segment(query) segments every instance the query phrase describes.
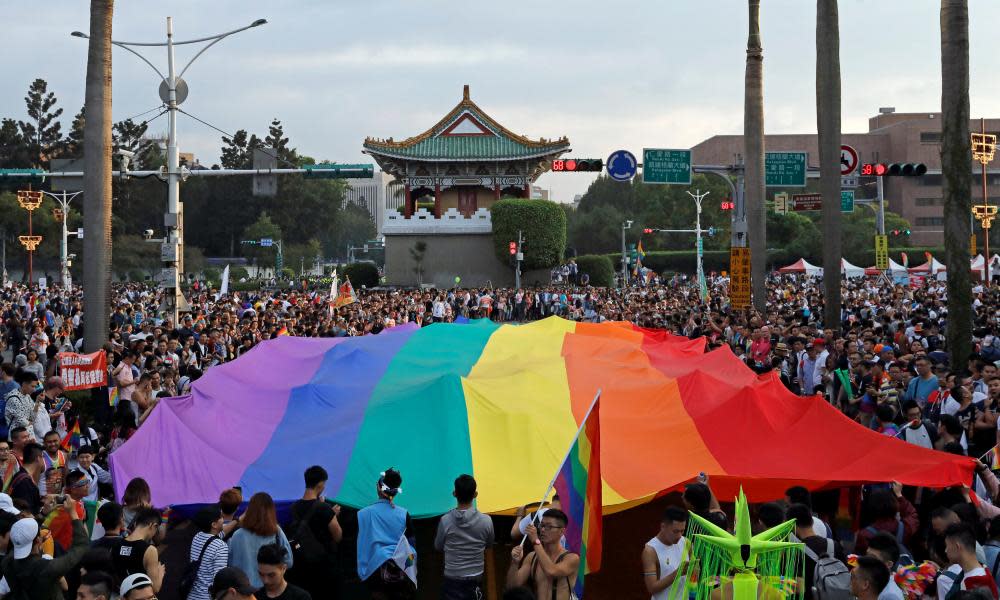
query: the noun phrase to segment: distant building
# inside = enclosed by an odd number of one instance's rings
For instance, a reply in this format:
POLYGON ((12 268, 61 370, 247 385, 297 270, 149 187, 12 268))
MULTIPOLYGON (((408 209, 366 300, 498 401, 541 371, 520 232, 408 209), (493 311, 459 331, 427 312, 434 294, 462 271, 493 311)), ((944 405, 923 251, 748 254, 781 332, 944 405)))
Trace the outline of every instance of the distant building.
MULTIPOLYGON (((384 186, 385 217, 380 230, 385 239, 386 275, 388 283, 401 285, 432 284, 440 288, 454 286, 457 276, 464 285, 508 285, 513 282, 513 269, 496 258, 490 209, 501 197, 536 198, 532 185, 550 166, 552 161, 570 150, 569 139, 531 139, 506 129, 470 99, 469 87, 465 85, 461 101, 439 121, 423 133, 403 140, 366 138, 362 151, 371 156, 394 181, 384 186)), ((524 281, 548 281, 548 271, 525 275, 524 281)), ((538 190, 538 197, 547 198, 547 190, 538 190)))
MULTIPOLYGON (((870 118, 868 133, 842 133, 842 142, 857 149, 860 163, 924 163, 928 168, 927 174, 921 177, 883 177, 884 193, 888 211, 899 214, 911 224, 911 241, 916 245, 941 245, 943 241, 943 204, 940 151, 941 147, 941 113, 896 113, 891 107, 870 118)), ((716 135, 692 147, 692 162, 696 164, 733 164, 741 160, 744 147, 742 135, 716 135)), ((806 151, 809 167, 818 167, 818 147, 816 134, 765 135, 765 151, 806 151)), ((988 169, 988 195, 1000 201, 1000 157, 988 169)), ((974 176, 972 188, 973 205, 982 203, 981 166, 977 161, 970 165, 970 174, 974 176)), ((856 198, 876 198, 875 178, 860 178, 856 198)), ((986 132, 996 134, 1000 131, 1000 118, 986 119, 986 132)), ((980 131, 979 119, 969 122, 972 133, 980 131)), ((977 223, 974 232, 982 233, 977 223)))
POLYGON ((385 219, 385 210, 396 210, 403 202, 400 185, 389 189, 394 177, 378 169, 371 179, 346 179, 347 187, 344 196, 343 207, 350 203, 363 208, 367 211, 376 227, 377 237, 382 237, 382 226, 385 219), (397 196, 394 202, 389 196, 397 196))
POLYGON ((551 200, 550 195, 550 190, 541 187, 536 185, 531 185, 531 199, 542 200, 551 200))

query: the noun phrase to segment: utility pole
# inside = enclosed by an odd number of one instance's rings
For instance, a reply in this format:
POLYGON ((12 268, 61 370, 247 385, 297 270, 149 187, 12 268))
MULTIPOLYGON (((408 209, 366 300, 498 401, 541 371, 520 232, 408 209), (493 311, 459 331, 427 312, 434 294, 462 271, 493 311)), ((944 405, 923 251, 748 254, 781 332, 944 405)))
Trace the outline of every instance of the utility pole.
POLYGON ((622 287, 627 289, 628 279, 628 262, 626 240, 626 230, 630 228, 633 222, 632 220, 626 220, 622 225, 622 287))
POLYGON ((520 289, 521 285, 520 281, 521 277, 521 263, 523 259, 523 253, 522 249, 523 239, 522 230, 518 230, 518 239, 515 257, 516 264, 515 275, 515 289, 520 289))
MULTIPOLYGON (((193 62, 209 48, 226 37, 267 23, 266 19, 259 19, 247 26, 221 34, 184 41, 174 41, 172 29, 172 17, 167 17, 167 38, 165 43, 143 43, 112 41, 111 43, 132 53, 152 68, 159 78, 159 96, 166 106, 168 118, 167 165, 166 173, 167 185, 167 211, 164 216, 164 225, 167 229, 167 236, 162 240, 161 252, 163 267, 159 279, 164 291, 164 312, 172 321, 173 325, 177 327, 180 303, 184 302, 180 287, 181 274, 183 270, 183 210, 179 194, 180 182, 188 177, 180 165, 176 126, 178 107, 188 97, 188 86, 182 76, 193 62), (131 47, 166 47, 168 70, 165 76, 146 58, 131 47), (175 66, 174 46, 179 45, 193 44, 207 42, 177 74, 175 66)), ((75 30, 71 36, 87 39, 88 35, 75 30)))
POLYGON ((704 298, 705 284, 703 265, 703 249, 702 230, 700 224, 700 218, 702 211, 702 200, 709 195, 710 192, 701 193, 699 188, 694 194, 687 190, 688 195, 694 199, 696 204, 696 245, 697 267, 697 279, 700 291, 700 297, 704 298))
POLYGON ((877 201, 879 205, 877 215, 877 231, 879 235, 885 235, 885 211, 884 188, 883 177, 881 176, 876 177, 877 183, 877 201))
POLYGON ((61 223, 60 259, 61 273, 61 285, 65 288, 70 280, 69 271, 67 219, 69 215, 70 202, 78 196, 84 193, 81 191, 70 193, 64 190, 59 194, 43 191, 42 193, 59 203, 60 208, 53 211, 56 217, 61 223))

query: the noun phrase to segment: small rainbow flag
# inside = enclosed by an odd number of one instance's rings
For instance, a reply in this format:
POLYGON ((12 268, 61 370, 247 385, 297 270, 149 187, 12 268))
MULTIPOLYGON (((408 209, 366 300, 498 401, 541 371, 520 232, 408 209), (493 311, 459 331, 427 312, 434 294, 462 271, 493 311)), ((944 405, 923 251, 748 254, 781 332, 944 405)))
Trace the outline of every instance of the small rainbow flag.
POLYGON ((600 433, 599 410, 600 393, 599 392, 556 478, 554 488, 559 495, 562 508, 569 518, 565 533, 568 550, 580 554, 580 564, 574 584, 574 590, 578 599, 583 597, 585 575, 599 570, 601 562, 602 532, 602 480, 600 466, 600 433))
POLYGON ((72 429, 68 431, 66 436, 62 440, 61 445, 62 449, 67 451, 80 449, 81 439, 81 432, 79 418, 77 418, 74 423, 72 429))
POLYGON ((109 387, 109 405, 113 408, 117 408, 120 399, 119 395, 119 391, 118 387, 109 387))
POLYGON ((282 326, 280 330, 277 332, 277 336, 288 336, 289 334, 288 330, 286 326, 282 326))

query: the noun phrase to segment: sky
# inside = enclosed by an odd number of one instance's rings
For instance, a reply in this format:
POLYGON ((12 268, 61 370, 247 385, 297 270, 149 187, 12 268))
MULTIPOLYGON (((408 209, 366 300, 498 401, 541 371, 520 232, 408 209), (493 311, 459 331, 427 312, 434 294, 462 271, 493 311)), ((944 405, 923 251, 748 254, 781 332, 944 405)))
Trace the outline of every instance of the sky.
MULTIPOLYGON (((743 83, 747 26, 746 0, 660 0, 548 2, 460 0, 214 0, 210 1, 117 2, 113 39, 128 42, 164 41, 167 16, 174 16, 175 40, 193 39, 228 31, 265 17, 269 24, 229 37, 202 54, 185 75, 191 94, 180 107, 227 133, 242 129, 264 136, 271 118, 280 118, 292 145, 302 154, 337 162, 373 162, 360 151, 365 136, 401 139, 424 132, 461 101, 463 83, 471 86, 472 100, 507 128, 532 138, 569 136, 575 157, 605 158, 614 150, 627 149, 639 156, 644 147, 688 148, 715 134, 742 134, 743 83)), ((939 0, 840 0, 843 132, 863 132, 880 107, 893 106, 900 112, 940 111, 939 0)), ((89 3, 81 0, 49 0, 43 13, 35 2, 6 2, 0 49, 4 85, 0 87, 0 117, 26 118, 23 97, 34 78, 45 78, 63 106, 64 131, 84 101, 87 42, 68 34, 89 29, 89 3)), ((765 131, 769 133, 815 133, 815 2, 808 0, 763 0, 761 12, 765 87, 765 131)), ((1000 20, 1000 1, 970 0, 971 116, 1000 117, 1000 58, 994 37, 1000 20)), ((116 47, 113 56, 113 111, 116 122, 157 107, 158 76, 136 57, 116 47)), ((178 123, 179 146, 207 166, 218 161, 221 133, 181 114, 178 123)), ((594 174, 548 174, 536 182, 565 203, 588 188, 594 174)), ((166 70, 166 50, 153 48, 141 52, 162 71, 166 70)), ((182 66, 198 51, 196 45, 178 47, 177 61, 182 66)), ((150 132, 166 132, 166 116, 150 123, 150 132)))

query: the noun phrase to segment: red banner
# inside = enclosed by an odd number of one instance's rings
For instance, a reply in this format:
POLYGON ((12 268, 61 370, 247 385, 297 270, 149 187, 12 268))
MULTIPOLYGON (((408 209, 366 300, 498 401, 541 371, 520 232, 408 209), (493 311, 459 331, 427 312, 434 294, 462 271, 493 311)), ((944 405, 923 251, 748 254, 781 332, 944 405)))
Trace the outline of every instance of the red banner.
POLYGON ((91 354, 61 353, 58 356, 60 363, 60 375, 63 381, 66 391, 79 390, 107 386, 107 360, 105 351, 99 351, 91 354))

